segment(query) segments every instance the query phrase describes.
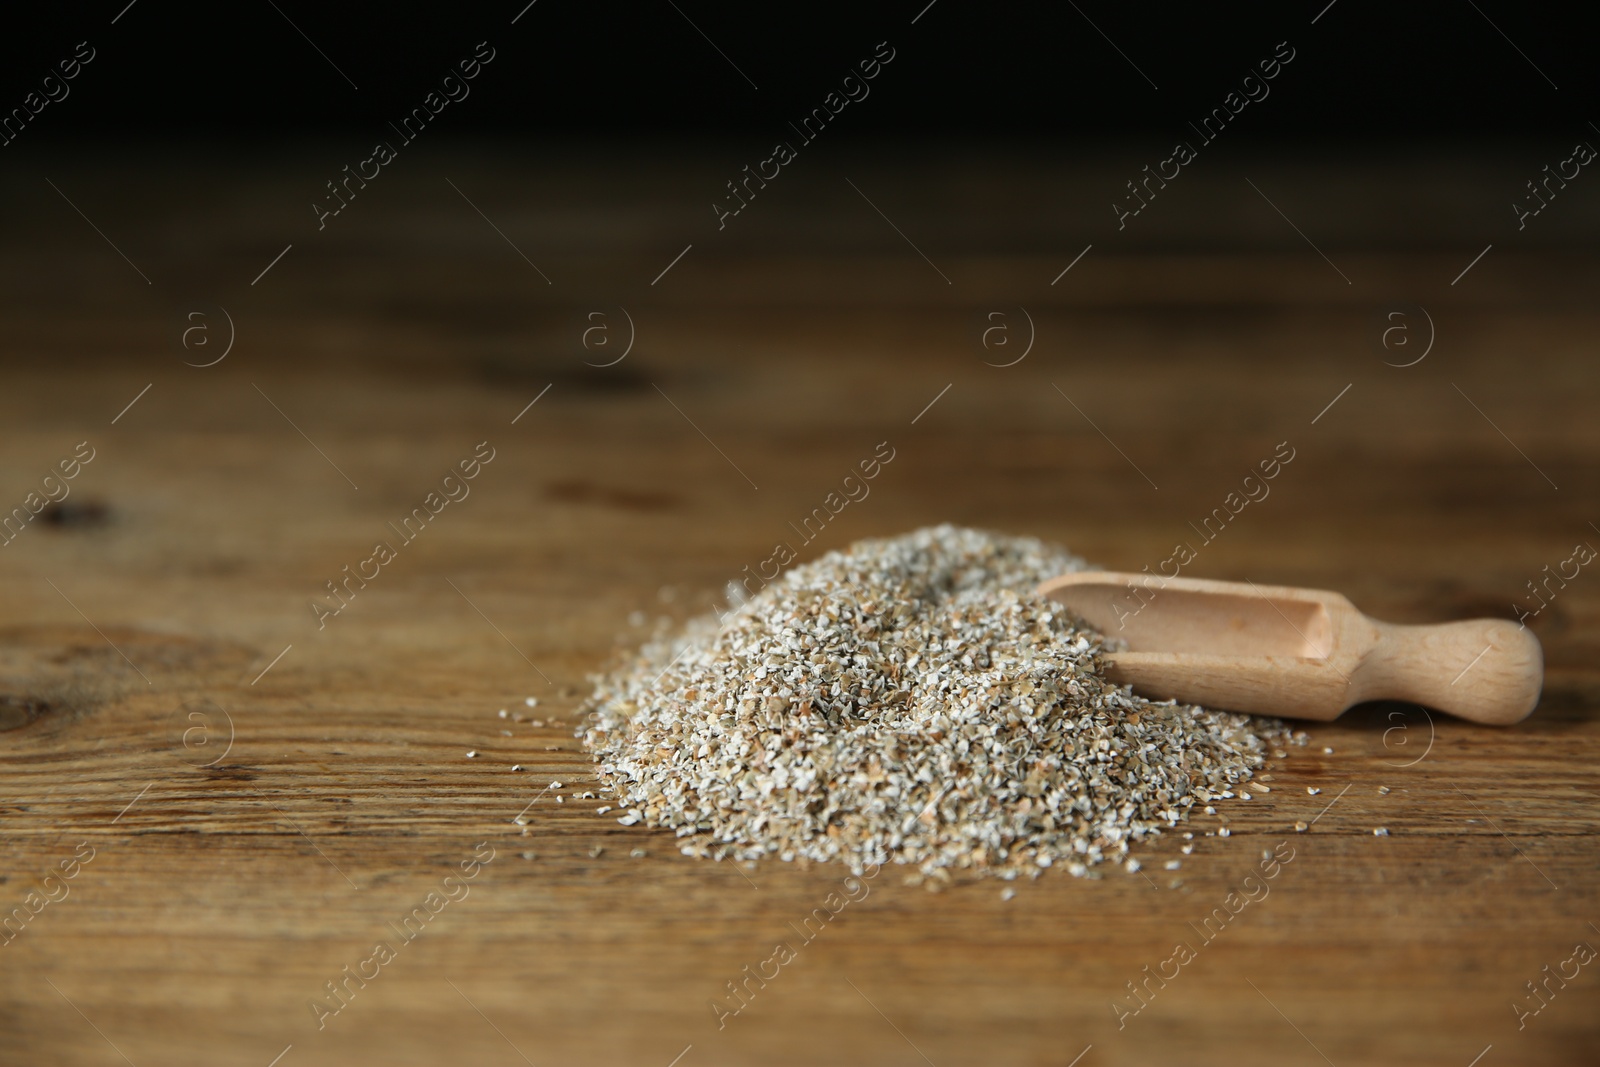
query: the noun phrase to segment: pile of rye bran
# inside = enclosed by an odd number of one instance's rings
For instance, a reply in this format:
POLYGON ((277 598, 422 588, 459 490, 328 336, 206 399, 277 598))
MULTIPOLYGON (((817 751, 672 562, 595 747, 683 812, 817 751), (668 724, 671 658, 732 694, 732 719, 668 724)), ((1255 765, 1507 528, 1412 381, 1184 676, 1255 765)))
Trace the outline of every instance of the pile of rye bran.
POLYGON ((1291 736, 1281 721, 1146 700, 1104 680, 1097 658, 1107 641, 1057 604, 1033 594, 1041 580, 1088 566, 1058 546, 945 525, 854 545, 791 570, 725 615, 694 619, 678 635, 651 642, 596 682, 581 735, 624 813, 619 822, 676 830, 684 853, 705 858, 839 860, 858 873, 870 864, 905 863, 940 881, 962 871, 1012 878, 1060 863, 1079 876, 1101 860, 1126 858, 1130 843, 1180 823, 1190 807, 1228 799, 1291 736))

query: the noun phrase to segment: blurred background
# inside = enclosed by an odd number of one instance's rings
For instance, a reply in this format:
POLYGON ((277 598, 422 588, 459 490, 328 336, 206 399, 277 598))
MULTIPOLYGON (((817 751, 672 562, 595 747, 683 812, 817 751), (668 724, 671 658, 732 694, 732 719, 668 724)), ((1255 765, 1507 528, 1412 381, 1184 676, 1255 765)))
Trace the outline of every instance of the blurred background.
POLYGON ((894 78, 873 85, 874 106, 851 111, 844 141, 911 134, 1007 137, 1067 149, 1086 139, 1149 134, 1168 141, 1287 40, 1298 63, 1273 108, 1256 111, 1235 139, 1255 144, 1387 139, 1404 145, 1451 137, 1560 135, 1567 140, 1588 120, 1596 76, 1585 61, 1583 13, 1470 3, 1426 3, 1382 11, 1352 0, 1289 9, 1266 3, 1126 9, 1022 2, 982 13, 940 0, 920 6, 828 4, 756 12, 737 4, 508 4, 445 12, 429 4, 347 5, 301 10, 274 2, 243 6, 223 20, 179 7, 136 2, 17 13, 4 46, 8 89, 17 101, 85 39, 95 51, 93 80, 28 141, 167 134, 187 152, 265 135, 370 134, 411 107, 455 61, 485 39, 499 56, 472 107, 450 114, 452 133, 517 137, 758 136, 758 143, 811 107, 882 40, 894 48, 894 78))
POLYGON ((1567 575, 1579 544, 1598 543, 1594 352, 1600 226, 1592 14, 1496 2, 1183 5, 586 3, 322 5, 266 0, 219 9, 115 0, 8 13, 0 64, 0 516, 23 508, 0 551, 1 915, 82 839, 100 848, 72 892, 0 946, 0 1063, 486 1062, 805 1063, 1231 1063, 1249 1046, 1286 1063, 1575 1063, 1594 1047, 1593 974, 1523 1028, 1507 1005, 1599 915, 1596 579, 1567 575), (1525 618, 1544 643, 1549 676, 1539 712, 1516 731, 1484 731, 1383 704, 1320 727, 1223 839, 1205 837, 1179 877, 1042 878, 1003 907, 989 884, 931 895, 891 878, 731 1028, 705 1006, 842 872, 695 864, 658 836, 597 819, 592 764, 573 738, 592 673, 654 631, 723 603, 725 587, 787 540, 800 557, 942 521, 1043 537, 1116 570, 1155 569, 1183 541, 1201 548, 1189 575, 1337 589, 1383 619, 1525 618), (1278 893, 1126 1033, 1107 1003, 1271 846, 1341 793, 1278 893), (307 1004, 481 840, 500 850, 487 880, 325 1027, 307 1004), (481 441, 496 457, 415 543, 349 597, 329 591, 481 441), (1282 443, 1295 457, 1262 500, 1208 540, 1194 526, 1282 443), (871 490, 802 546, 797 526, 883 441, 896 452, 871 490), (62 500, 34 512, 28 496, 83 441, 95 451, 62 500))

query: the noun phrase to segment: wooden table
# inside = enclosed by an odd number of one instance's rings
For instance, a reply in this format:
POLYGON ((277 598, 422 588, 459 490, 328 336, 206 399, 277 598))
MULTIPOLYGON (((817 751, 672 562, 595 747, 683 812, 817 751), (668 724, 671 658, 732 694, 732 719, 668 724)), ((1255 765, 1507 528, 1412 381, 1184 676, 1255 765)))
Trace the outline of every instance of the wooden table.
POLYGON ((1584 966, 1520 1024, 1516 1009, 1584 943, 1600 947, 1598 576, 1585 566, 1531 620, 1549 664, 1543 702, 1518 728, 1482 729, 1393 704, 1357 709, 1272 766, 1272 792, 1196 820, 1193 855, 1170 833, 1144 850, 1142 873, 1106 866, 1093 881, 1051 871, 1004 900, 995 881, 929 892, 887 868, 809 944, 794 929, 843 881, 840 868, 769 863, 748 870, 679 856, 672 838, 597 816, 590 763, 573 735, 588 676, 659 623, 703 611, 883 440, 897 458, 803 555, 943 521, 1042 536, 1118 570, 1156 566, 1281 441, 1296 451, 1270 492, 1203 547, 1186 574, 1340 589, 1371 614, 1404 622, 1511 613, 1580 543, 1599 544, 1593 236, 1575 198, 1569 225, 1518 238, 1502 215, 1507 176, 1432 163, 1213 162, 1120 233, 1106 209, 1134 152, 1085 163, 984 150, 810 159, 720 233, 705 208, 735 153, 531 156, 442 143, 414 154, 320 233, 304 206, 334 149, 104 169, 92 155, 25 157, 0 182, 19 221, 2 235, 0 509, 20 504, 81 441, 95 451, 65 500, 0 549, 6 632, 0 646, 0 903, 16 927, 0 951, 0 1062, 22 1064, 800 1064, 1546 1064, 1592 1062, 1600 1037, 1600 966, 1584 966), (410 544, 389 531, 483 441, 494 457, 410 544), (1268 893, 1204 939, 1202 922, 1274 848, 1293 851, 1268 893), (383 539, 396 553, 323 627, 310 605, 383 539), (798 956, 721 1025, 711 1004, 785 940, 798 956), (1184 942, 1196 957, 1119 1022, 1116 1008, 1184 942), (1304 240, 1242 182, 1246 175, 1304 232, 1304 240))

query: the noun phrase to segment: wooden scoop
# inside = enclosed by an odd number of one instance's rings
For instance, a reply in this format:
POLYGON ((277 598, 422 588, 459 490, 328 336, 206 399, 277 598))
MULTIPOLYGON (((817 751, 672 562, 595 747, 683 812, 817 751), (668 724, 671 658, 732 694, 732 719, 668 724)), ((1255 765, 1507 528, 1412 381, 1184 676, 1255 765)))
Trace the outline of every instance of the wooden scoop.
POLYGON ((1125 641, 1128 650, 1106 654, 1111 681, 1130 684, 1141 695, 1254 713, 1329 721, 1359 702, 1383 699, 1411 701, 1479 723, 1503 725, 1521 721, 1534 709, 1542 687, 1542 647, 1530 631, 1506 620, 1482 619, 1433 625, 1394 625, 1366 617, 1343 596, 1327 591, 1139 574, 1082 571, 1046 581, 1037 592, 1059 602, 1109 638, 1125 641))

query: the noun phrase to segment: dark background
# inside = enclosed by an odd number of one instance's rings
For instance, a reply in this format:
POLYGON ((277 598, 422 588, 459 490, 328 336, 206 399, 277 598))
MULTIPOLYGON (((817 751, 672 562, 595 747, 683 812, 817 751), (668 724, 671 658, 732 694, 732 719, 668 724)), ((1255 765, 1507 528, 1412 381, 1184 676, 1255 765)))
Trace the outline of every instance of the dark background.
POLYGON ((113 0, 10 14, 0 45, 0 107, 9 110, 84 39, 99 53, 58 106, 17 144, 108 135, 171 135, 208 142, 261 135, 371 131, 408 110, 480 40, 499 53, 464 106, 448 109, 452 134, 601 135, 652 131, 696 135, 782 132, 784 122, 806 112, 880 41, 889 40, 898 57, 873 84, 871 108, 847 108, 831 138, 942 133, 1063 140, 1147 132, 1177 133, 1210 108, 1282 40, 1297 49, 1297 61, 1273 83, 1273 106, 1253 109, 1234 136, 1241 141, 1533 134, 1584 129, 1595 84, 1592 15, 1569 8, 1491 0, 1393 5, 1353 0, 1214 5, 1071 3, 974 4, 966 0, 855 4, 760 5, 692 0, 638 2, 539 0, 510 26, 525 0, 476 5, 402 4, 319 5, 300 0, 253 0, 224 7, 113 0))

